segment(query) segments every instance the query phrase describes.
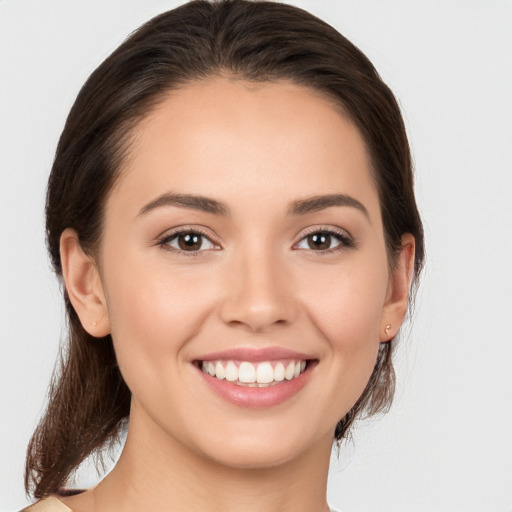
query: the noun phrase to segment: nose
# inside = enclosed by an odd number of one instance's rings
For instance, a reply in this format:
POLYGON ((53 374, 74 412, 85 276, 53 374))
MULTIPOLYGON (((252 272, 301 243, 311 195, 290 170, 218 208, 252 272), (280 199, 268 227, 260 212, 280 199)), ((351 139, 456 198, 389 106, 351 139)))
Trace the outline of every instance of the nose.
POLYGON ((226 289, 220 308, 220 314, 222 321, 232 326, 239 326, 255 332, 265 332, 276 327, 290 324, 295 320, 298 313, 298 304, 294 301, 293 286, 293 280, 284 262, 262 251, 258 254, 245 254, 233 259, 227 267, 226 289))

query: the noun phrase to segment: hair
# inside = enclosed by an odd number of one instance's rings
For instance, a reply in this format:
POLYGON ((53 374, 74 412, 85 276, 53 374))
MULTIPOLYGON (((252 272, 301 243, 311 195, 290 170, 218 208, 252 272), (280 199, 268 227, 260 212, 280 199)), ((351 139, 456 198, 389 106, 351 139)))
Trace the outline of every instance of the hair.
MULTIPOLYGON (((334 28, 302 9, 274 2, 239 0, 208 1, 196 0, 155 17, 138 29, 93 72, 80 91, 68 117, 58 145, 48 185, 46 205, 47 245, 54 270, 61 279, 62 268, 59 250, 60 237, 65 228, 75 229, 84 252, 94 257, 101 240, 105 202, 120 172, 133 130, 172 90, 198 80, 219 76, 258 82, 287 81, 313 89, 334 100, 360 131, 371 159, 373 175, 378 189, 388 258, 392 266, 401 247, 402 234, 411 233, 416 243, 414 277, 416 282, 423 264, 424 248, 422 225, 414 198, 412 164, 406 132, 397 101, 366 56, 334 28)), ((122 424, 129 416, 131 394, 120 373, 110 335, 99 340, 86 333, 64 290, 69 327, 69 340, 50 385, 47 409, 28 446, 25 475, 25 490, 38 498, 58 491, 83 460, 117 438, 122 424)), ((357 402, 336 426, 335 440, 341 442, 356 418, 386 411, 391 404, 395 381, 392 363, 393 342, 381 343, 371 378, 357 402)))

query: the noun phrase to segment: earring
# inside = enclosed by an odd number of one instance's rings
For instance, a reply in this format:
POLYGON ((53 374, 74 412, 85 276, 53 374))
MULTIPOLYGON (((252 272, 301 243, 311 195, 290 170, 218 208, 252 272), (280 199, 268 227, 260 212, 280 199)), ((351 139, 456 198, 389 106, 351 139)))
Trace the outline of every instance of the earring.
POLYGON ((388 335, 389 335, 389 331, 391 328, 391 324, 387 324, 385 328, 385 334, 388 335))
POLYGON ((97 322, 95 321, 93 321, 91 322, 92 326, 97 326, 97 322))

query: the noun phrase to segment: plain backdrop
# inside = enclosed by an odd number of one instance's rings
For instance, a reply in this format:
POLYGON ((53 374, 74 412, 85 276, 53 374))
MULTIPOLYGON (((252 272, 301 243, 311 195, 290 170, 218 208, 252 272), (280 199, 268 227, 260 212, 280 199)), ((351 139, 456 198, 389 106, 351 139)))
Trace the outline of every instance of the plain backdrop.
MULTIPOLYGON (((505 0, 415 0, 304 0, 294 2, 331 23, 366 53, 400 100, 410 137, 417 174, 417 196, 426 231, 427 265, 418 297, 415 317, 397 353, 398 390, 393 408, 387 416, 358 425, 353 441, 333 460, 328 492, 330 501, 345 512, 512 511, 512 2, 505 0)), ((43 213, 45 186, 57 140, 70 107, 80 87, 92 70, 134 29, 150 17, 178 4, 169 0, 0 0, 0 512, 15 511, 29 503, 22 488, 25 447, 41 412, 48 382, 64 331, 60 291, 45 254, 43 213)), ((81 473, 86 482, 92 482, 96 474, 88 468, 81 473)))

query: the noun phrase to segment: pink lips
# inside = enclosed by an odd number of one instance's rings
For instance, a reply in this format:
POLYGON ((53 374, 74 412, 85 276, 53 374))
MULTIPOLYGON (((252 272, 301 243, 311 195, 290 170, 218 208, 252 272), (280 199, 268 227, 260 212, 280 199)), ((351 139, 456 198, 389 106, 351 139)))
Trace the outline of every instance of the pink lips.
POLYGON ((208 354, 196 359, 196 363, 206 361, 245 361, 253 363, 279 361, 299 360, 308 361, 308 365, 303 373, 291 380, 286 380, 267 387, 251 387, 241 386, 226 380, 221 380, 201 371, 200 364, 196 365, 200 376, 210 389, 217 395, 228 402, 238 406, 253 408, 263 408, 276 406, 290 399, 300 391, 306 384, 317 359, 312 355, 275 347, 259 349, 247 348, 236 348, 208 354))
POLYGON ((235 348, 213 353, 209 353, 196 359, 203 361, 220 360, 238 360, 254 362, 293 359, 310 360, 315 359, 315 356, 310 355, 277 347, 261 348, 262 349, 246 348, 235 348))

